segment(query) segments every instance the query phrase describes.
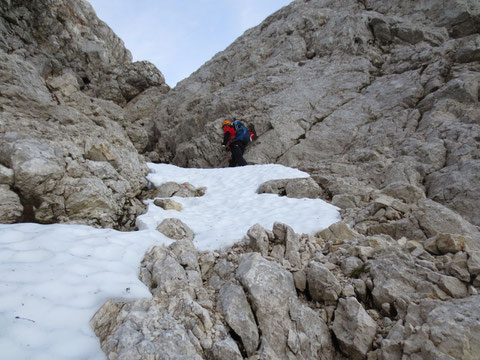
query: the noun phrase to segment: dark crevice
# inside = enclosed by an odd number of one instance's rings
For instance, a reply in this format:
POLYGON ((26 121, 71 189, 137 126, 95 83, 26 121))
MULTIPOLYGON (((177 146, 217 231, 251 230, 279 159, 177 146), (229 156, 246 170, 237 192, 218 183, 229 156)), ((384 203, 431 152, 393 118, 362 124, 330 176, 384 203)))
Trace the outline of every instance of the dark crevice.
MULTIPOLYGON (((240 286, 241 286, 246 296, 247 301, 251 310, 255 323, 258 332, 259 338, 260 339, 262 338, 262 334, 261 330, 259 326, 259 321, 256 313, 256 309, 251 299, 248 291, 246 287, 240 282, 240 286)), ((259 343, 257 347, 257 351, 259 349, 261 345, 261 341, 259 341, 259 343)))
POLYGON ((241 354, 244 359, 248 358, 248 355, 245 348, 244 347, 241 337, 232 329, 230 327, 230 329, 229 333, 231 337, 236 343, 241 354))
POLYGON ((338 354, 343 354, 340 348, 339 342, 338 341, 333 330, 330 330, 331 337, 332 341, 332 345, 335 350, 338 354))
POLYGON ((151 284, 150 285, 150 291, 153 295, 153 291, 158 287, 158 284, 154 281, 152 280, 151 284))
POLYGON ((40 201, 35 199, 28 199, 24 196, 22 194, 18 189, 13 189, 14 192, 19 196, 21 204, 22 204, 23 208, 23 212, 21 217, 18 222, 23 223, 33 223, 37 222, 35 216, 35 209, 39 207, 40 205, 40 201))

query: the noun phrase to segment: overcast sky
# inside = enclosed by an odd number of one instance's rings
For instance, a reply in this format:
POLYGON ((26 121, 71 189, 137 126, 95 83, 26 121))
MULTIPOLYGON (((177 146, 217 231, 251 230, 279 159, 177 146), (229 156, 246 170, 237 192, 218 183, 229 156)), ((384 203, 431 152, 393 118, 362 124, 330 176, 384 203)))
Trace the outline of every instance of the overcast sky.
POLYGON ((223 50, 247 29, 259 24, 268 16, 284 6, 289 4, 292 0, 89 0, 96 12, 98 17, 109 25, 118 36, 124 41, 126 46, 132 53, 134 61, 147 60, 155 64, 164 75, 167 83, 172 87, 179 81, 187 77, 218 52, 223 50))

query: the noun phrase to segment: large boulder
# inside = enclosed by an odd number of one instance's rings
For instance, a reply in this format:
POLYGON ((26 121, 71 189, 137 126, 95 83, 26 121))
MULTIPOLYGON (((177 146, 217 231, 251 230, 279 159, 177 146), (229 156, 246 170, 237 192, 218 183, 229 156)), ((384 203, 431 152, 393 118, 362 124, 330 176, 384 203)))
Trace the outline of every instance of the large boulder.
POLYGON ((144 299, 131 302, 107 301, 91 320, 91 324, 100 340, 102 345, 102 350, 111 358, 139 360, 156 357, 159 353, 164 359, 187 360, 202 360, 201 356, 197 354, 196 349, 189 338, 187 330, 169 314, 156 305, 155 301, 144 299))
POLYGON ((247 299, 246 295, 241 286, 235 285, 230 283, 223 286, 220 290, 217 300, 217 306, 219 310, 224 316, 226 321, 232 330, 241 338, 244 348, 248 355, 253 355, 258 347, 259 343, 259 334, 254 316, 247 299))
POLYGON ((371 347, 376 334, 377 326, 376 322, 372 319, 359 302, 353 297, 349 297, 345 299, 341 299, 335 313, 335 318, 332 329, 336 337, 339 342, 340 348, 350 359, 364 359, 371 347))
POLYGON ((291 274, 280 267, 275 263, 268 262, 257 253, 245 254, 239 266, 236 275, 239 280, 251 298, 252 305, 255 309, 255 313, 263 336, 278 356, 283 356, 287 351, 287 340, 288 328, 292 326, 288 313, 290 300, 296 297, 296 293, 293 278, 291 274))
POLYGON ((293 357, 314 358, 323 352, 323 358, 328 359, 332 355, 330 334, 324 321, 313 311, 300 303, 297 297, 292 274, 282 268, 276 263, 265 260, 258 252, 243 255, 236 273, 236 277, 241 283, 249 297, 257 319, 259 329, 262 334, 262 342, 263 356, 268 356, 264 353, 275 354, 276 358, 285 359, 293 357))

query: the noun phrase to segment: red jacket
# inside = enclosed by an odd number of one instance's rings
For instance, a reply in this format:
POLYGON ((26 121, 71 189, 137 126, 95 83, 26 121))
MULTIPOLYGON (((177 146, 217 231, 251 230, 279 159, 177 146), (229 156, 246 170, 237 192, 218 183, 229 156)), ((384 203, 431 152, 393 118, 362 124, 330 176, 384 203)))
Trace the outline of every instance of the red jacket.
POLYGON ((226 127, 225 125, 223 129, 224 133, 224 139, 222 144, 227 146, 227 148, 229 148, 230 142, 236 135, 236 134, 235 130, 233 126, 227 125, 226 127))

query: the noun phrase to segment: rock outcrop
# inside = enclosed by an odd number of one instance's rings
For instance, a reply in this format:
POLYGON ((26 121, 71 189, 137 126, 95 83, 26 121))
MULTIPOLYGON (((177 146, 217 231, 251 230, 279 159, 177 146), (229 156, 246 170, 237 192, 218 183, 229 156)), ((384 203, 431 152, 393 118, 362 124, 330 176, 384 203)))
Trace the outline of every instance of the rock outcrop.
MULTIPOLYGON (((275 223, 271 232, 257 224, 251 228, 243 241, 224 251, 199 253, 190 240, 180 240, 167 247, 156 247, 146 254, 141 267, 140 278, 151 290, 154 298, 131 301, 109 300, 90 321, 108 357, 113 359, 129 357, 144 359, 168 344, 165 355, 176 353, 175 359, 199 358, 204 359, 360 359, 475 358, 480 346, 478 295, 470 280, 461 280, 451 275, 444 255, 431 255, 420 246, 416 247, 403 239, 398 241, 386 235, 364 236, 352 230, 344 223, 337 223, 316 236, 295 234, 287 225, 275 223), (295 264, 288 259, 299 259, 295 264)), ((474 279, 479 269, 466 266, 468 274, 474 279)))
POLYGON ((133 228, 136 216, 143 211, 143 206, 137 197, 146 184, 144 177, 147 171, 144 161, 137 150, 144 150, 149 144, 143 119, 137 119, 132 114, 140 100, 135 98, 143 92, 161 97, 168 89, 161 74, 153 65, 146 62, 132 63, 132 57, 121 40, 96 16, 89 2, 68 0, 48 1, 1 1, 0 8, 0 130, 1 197, 0 222, 33 221, 43 223, 83 223, 101 227, 133 228))

